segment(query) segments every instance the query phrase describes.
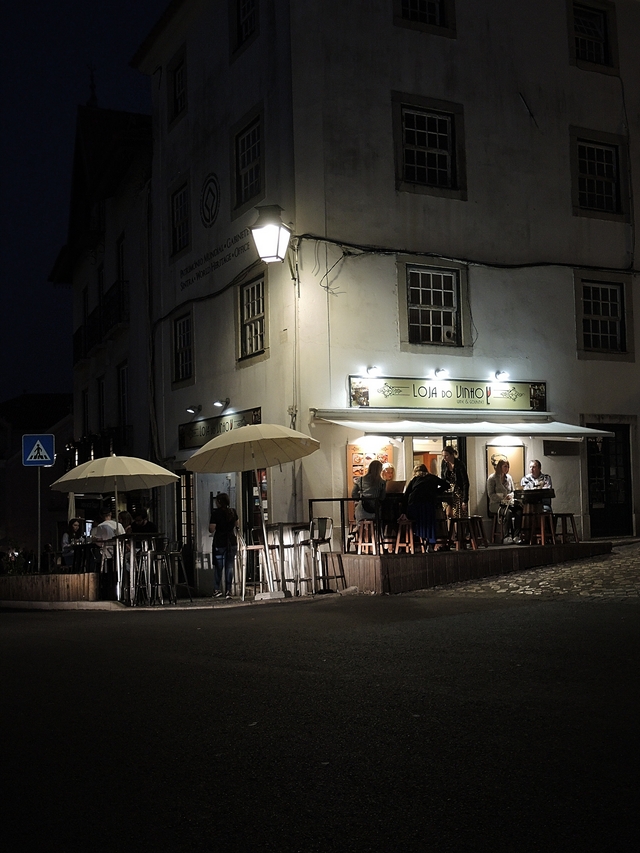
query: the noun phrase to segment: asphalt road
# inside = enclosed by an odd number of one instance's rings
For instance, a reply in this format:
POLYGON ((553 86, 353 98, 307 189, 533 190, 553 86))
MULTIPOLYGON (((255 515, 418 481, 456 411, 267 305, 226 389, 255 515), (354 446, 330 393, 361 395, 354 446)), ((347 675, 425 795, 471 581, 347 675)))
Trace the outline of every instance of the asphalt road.
POLYGON ((594 851, 612 853, 640 850, 638 826, 640 599, 622 596, 607 600, 475 594, 461 589, 395 597, 353 596, 193 611, 123 612, 7 612, 0 614, 3 756, 3 834, 11 851, 302 851, 594 851))

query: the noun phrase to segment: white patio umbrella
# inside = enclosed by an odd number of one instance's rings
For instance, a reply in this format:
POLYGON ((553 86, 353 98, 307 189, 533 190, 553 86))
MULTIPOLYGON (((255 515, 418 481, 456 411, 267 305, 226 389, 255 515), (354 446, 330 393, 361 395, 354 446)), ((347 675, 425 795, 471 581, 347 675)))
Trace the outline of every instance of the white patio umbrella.
MULTIPOLYGON (((186 469, 201 473, 224 473, 254 470, 258 487, 258 469, 271 467, 300 459, 316 451, 320 445, 318 441, 298 431, 276 424, 263 423, 236 428, 214 438, 193 454, 185 463, 186 469)), ((273 592, 273 576, 263 511, 260 505, 260 512, 264 539, 267 568, 267 579, 270 592, 273 592)))
POLYGON ((50 485, 56 491, 93 494, 114 491, 117 505, 118 492, 149 488, 169 484, 178 480, 178 476, 164 468, 147 460, 136 457, 112 455, 95 459, 77 466, 50 485))
MULTIPOLYGON (((113 455, 106 457, 101 457, 79 465, 51 484, 51 488, 58 491, 73 493, 86 493, 93 494, 105 492, 114 492, 117 511, 118 492, 150 488, 172 483, 180 479, 177 475, 154 463, 138 457, 119 456, 113 455)), ((119 599, 122 582, 122 567, 117 557, 117 567, 118 577, 117 588, 119 599)))

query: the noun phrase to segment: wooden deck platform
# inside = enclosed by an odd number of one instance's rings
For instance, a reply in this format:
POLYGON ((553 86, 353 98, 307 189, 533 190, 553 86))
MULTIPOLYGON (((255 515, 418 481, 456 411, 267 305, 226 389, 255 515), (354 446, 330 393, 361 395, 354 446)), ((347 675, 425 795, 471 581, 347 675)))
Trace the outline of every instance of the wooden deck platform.
POLYGON ((52 574, 6 575, 0 576, 0 601, 49 601, 56 602, 87 601, 98 601, 98 573, 77 573, 75 574, 52 574))
POLYGON ((535 546, 492 546, 475 551, 469 550, 439 552, 430 554, 365 556, 343 553, 342 558, 347 586, 356 586, 360 591, 394 594, 505 574, 610 553, 612 548, 612 542, 584 542, 576 544, 535 546))

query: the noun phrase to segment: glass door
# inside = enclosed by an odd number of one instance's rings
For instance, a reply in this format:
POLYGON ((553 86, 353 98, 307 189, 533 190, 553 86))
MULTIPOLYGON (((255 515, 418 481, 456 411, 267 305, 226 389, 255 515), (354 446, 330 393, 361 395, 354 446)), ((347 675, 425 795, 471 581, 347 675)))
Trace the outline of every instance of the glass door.
POLYGON ((587 424, 590 428, 607 430, 615 433, 615 437, 587 438, 588 494, 592 537, 627 536, 633 534, 630 450, 630 427, 625 424, 587 424))

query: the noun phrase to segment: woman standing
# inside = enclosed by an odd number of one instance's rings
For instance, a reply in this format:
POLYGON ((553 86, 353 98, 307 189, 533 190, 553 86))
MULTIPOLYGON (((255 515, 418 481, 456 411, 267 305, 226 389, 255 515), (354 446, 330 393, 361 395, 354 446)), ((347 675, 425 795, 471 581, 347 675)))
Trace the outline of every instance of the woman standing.
POLYGON ((447 516, 458 518, 468 516, 469 482, 466 466, 458 457, 457 451, 453 446, 449 445, 442 450, 441 478, 448 483, 452 501, 447 507, 447 516))
POLYGON ((507 459, 499 459, 495 467, 495 473, 489 476, 487 483, 487 490, 489 501, 489 512, 495 514, 503 514, 503 530, 507 530, 507 534, 503 539, 504 544, 520 543, 522 516, 522 506, 514 500, 514 484, 509 472, 510 465, 507 459))
POLYGON ((224 568, 226 598, 231 599, 235 560, 237 552, 237 542, 236 531, 238 524, 238 516, 235 509, 230 508, 229 496, 225 493, 220 493, 215 498, 216 506, 211 514, 209 529, 213 537, 213 555, 215 563, 214 584, 214 597, 221 597, 223 593, 221 588, 222 574, 224 568))
POLYGON ((370 462, 366 475, 355 480, 351 497, 358 500, 355 509, 356 522, 376 518, 376 500, 381 501, 386 497, 386 482, 381 475, 383 465, 379 460, 375 459, 370 462))

